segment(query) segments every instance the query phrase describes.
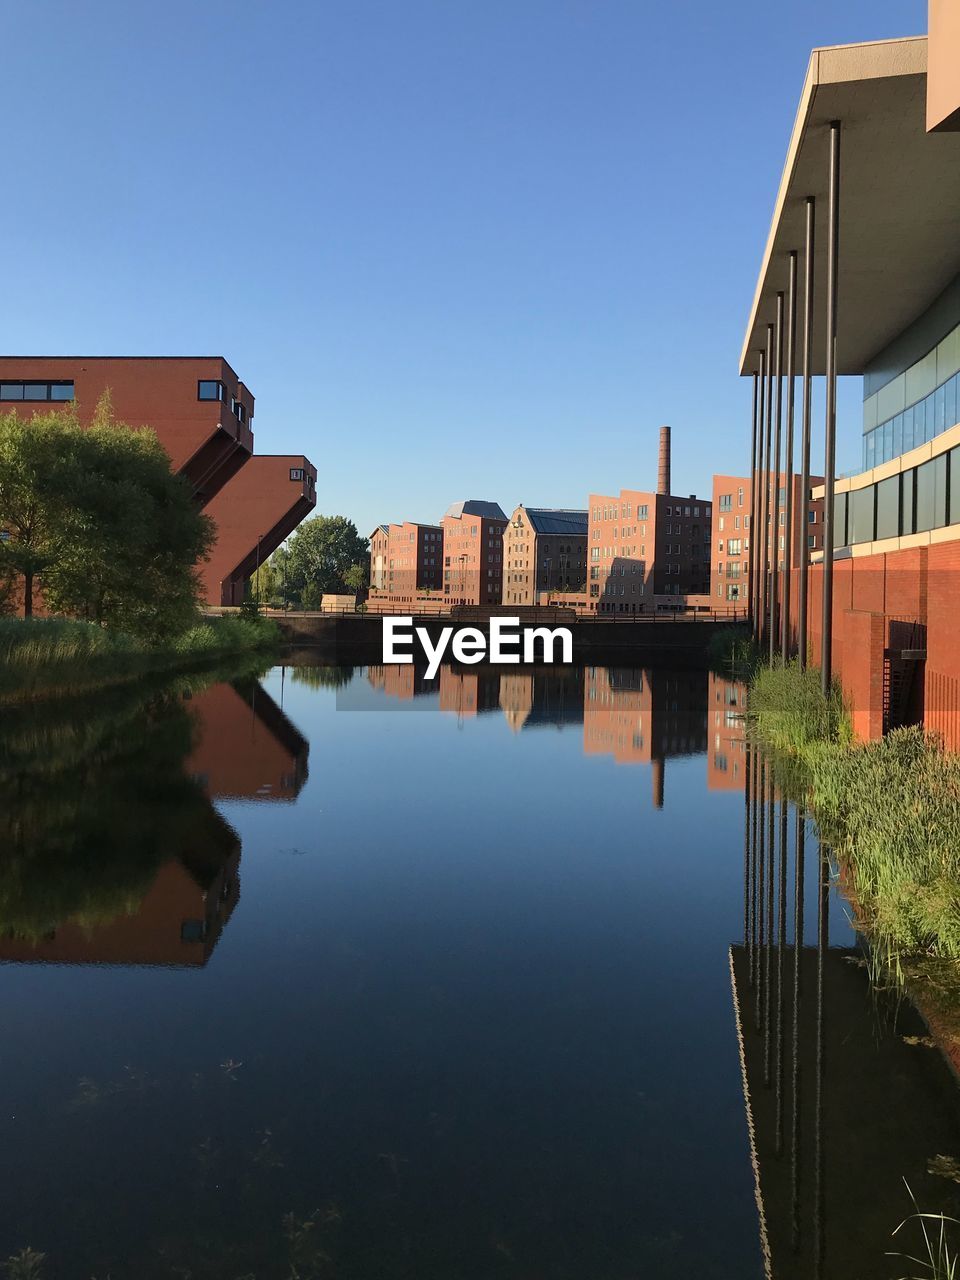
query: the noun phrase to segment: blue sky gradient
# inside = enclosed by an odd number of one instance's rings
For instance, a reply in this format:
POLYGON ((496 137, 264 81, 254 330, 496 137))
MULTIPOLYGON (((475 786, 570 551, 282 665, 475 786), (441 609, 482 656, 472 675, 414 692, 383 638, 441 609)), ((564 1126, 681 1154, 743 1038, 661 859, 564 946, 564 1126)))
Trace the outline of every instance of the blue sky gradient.
MULTIPOLYGON (((815 45, 916 34, 927 28, 924 0, 811 0, 801 5, 630 2, 615 0, 325 0, 318 3, 34 3, 5 10, 4 117, 13 130, 0 218, 6 323, 3 351, 30 354, 223 354, 258 397, 255 429, 258 452, 306 451, 319 467, 318 510, 352 516, 365 534, 380 520, 437 519, 449 503, 469 496, 530 505, 585 506, 588 492, 655 485, 657 427, 674 426, 674 490, 707 493, 712 472, 742 469, 748 449, 749 393, 735 371, 746 318, 809 51, 815 45)), ((840 467, 859 461, 859 381, 841 388, 840 467)))

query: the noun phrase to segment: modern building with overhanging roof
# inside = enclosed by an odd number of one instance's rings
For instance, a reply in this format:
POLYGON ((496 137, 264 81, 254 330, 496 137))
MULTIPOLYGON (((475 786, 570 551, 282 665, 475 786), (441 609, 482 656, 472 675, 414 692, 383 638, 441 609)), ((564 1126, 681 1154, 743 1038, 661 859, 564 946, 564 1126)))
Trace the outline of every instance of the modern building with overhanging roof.
POLYGON ((806 523, 808 502, 824 499, 824 542, 834 555, 816 550, 794 570, 779 565, 758 537, 751 542, 753 624, 772 652, 791 651, 843 682, 862 737, 920 719, 960 744, 960 653, 952 635, 952 618, 960 604, 960 58, 960 7, 952 0, 930 0, 929 36, 816 49, 811 56, 779 186, 742 347, 739 373, 754 378, 750 473, 801 475, 800 498, 782 510, 766 485, 754 484, 758 499, 750 524, 806 523), (836 376, 853 375, 863 378, 863 422, 836 421, 836 376), (836 477, 836 432, 861 437, 861 472, 846 478, 836 477), (808 442, 820 374, 826 380, 825 453, 811 458, 808 442), (824 476, 823 485, 810 484, 811 471, 824 476))
POLYGON ((536 605, 541 595, 551 592, 583 592, 586 580, 587 510, 528 508, 520 504, 513 513, 504 534, 503 604, 536 605))

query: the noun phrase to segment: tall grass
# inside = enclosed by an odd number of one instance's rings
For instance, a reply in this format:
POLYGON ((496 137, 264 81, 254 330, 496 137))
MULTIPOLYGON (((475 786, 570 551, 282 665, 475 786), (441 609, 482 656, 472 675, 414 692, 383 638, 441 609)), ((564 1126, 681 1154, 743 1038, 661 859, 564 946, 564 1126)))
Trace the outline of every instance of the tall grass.
POLYGON ((279 642, 279 632, 274 622, 223 618, 203 620, 171 640, 156 645, 95 624, 64 619, 23 619, 0 618, 0 697, 13 700, 54 694, 75 693, 136 678, 148 672, 172 670, 226 656, 269 649, 279 642))
POLYGON ((795 663, 759 671, 748 696, 748 714, 753 735, 796 766, 791 776, 798 781, 824 840, 834 848, 855 904, 859 923, 885 954, 960 958, 960 757, 944 752, 939 741, 916 727, 895 730, 880 741, 856 744, 839 688, 824 697, 818 671, 801 672, 795 663))

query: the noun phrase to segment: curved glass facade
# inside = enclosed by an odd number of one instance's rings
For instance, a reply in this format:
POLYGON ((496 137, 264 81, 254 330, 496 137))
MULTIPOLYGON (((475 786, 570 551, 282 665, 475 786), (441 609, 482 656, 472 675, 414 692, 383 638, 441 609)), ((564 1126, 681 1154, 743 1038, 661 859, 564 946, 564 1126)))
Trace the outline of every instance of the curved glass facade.
POLYGON ((960 523, 960 447, 955 447, 918 466, 863 488, 839 493, 835 497, 834 549, 888 538, 906 536, 960 523))
POLYGON ((926 396, 865 434, 863 438, 863 470, 870 469, 930 440, 957 424, 960 399, 960 374, 955 374, 926 396))

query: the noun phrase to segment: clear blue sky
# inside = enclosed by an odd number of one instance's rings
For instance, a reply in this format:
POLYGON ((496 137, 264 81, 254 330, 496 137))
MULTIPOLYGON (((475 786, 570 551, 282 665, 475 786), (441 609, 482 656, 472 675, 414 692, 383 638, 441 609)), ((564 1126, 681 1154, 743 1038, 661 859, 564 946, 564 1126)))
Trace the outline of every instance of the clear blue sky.
MULTIPOLYGON (((5 331, 0 348, 11 353, 224 354, 257 396, 257 451, 306 451, 319 466, 318 510, 351 515, 364 533, 384 519, 436 519, 451 501, 474 496, 527 505, 585 506, 587 492, 655 485, 657 427, 674 426, 674 489, 707 493, 712 472, 742 468, 748 444, 748 387, 736 377, 737 360, 770 213, 811 46, 919 33, 927 29, 924 0, 807 0, 802 4, 570 0, 357 0, 126 3, 34 0, 6 7, 4 21, 5 192, 0 207, 5 331)), ((858 462, 858 385, 842 388, 841 469, 858 462)))

